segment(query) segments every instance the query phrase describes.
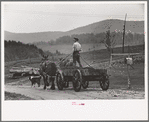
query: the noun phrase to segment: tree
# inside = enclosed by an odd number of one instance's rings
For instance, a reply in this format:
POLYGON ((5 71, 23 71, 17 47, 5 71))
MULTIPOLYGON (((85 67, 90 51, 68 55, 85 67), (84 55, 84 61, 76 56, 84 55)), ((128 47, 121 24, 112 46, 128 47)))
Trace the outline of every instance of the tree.
POLYGON ((115 47, 116 43, 116 33, 114 32, 113 31, 110 35, 110 31, 109 29, 106 33, 106 37, 104 41, 103 41, 109 53, 113 53, 113 48, 115 47))
POLYGON ((106 33, 106 37, 104 41, 104 43, 109 53, 109 60, 110 66, 111 68, 111 63, 110 58, 111 60, 111 55, 113 52, 113 48, 114 48, 116 44, 116 40, 115 36, 116 38, 116 33, 114 33, 114 32, 110 34, 110 30, 109 29, 106 33))

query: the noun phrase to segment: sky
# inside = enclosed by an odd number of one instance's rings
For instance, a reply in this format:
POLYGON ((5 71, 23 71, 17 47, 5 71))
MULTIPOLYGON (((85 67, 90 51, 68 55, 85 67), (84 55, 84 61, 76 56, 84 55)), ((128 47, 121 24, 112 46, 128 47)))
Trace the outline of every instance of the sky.
POLYGON ((140 2, 141 3, 137 3, 135 0, 134 2, 83 2, 2 2, 2 11, 3 27, 5 31, 7 31, 17 33, 29 33, 36 32, 57 31, 61 31, 65 32, 76 28, 97 22, 107 19, 119 19, 124 20, 127 12, 127 16, 126 20, 129 21, 140 21, 144 20, 144 4, 140 2))

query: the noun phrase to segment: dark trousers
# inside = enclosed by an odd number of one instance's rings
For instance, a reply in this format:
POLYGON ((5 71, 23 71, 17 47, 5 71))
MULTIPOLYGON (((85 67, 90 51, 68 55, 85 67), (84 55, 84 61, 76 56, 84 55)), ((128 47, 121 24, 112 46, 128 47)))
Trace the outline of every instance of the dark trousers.
POLYGON ((79 66, 82 67, 80 60, 80 55, 79 51, 74 51, 73 54, 73 63, 76 67, 76 62, 78 62, 79 66))

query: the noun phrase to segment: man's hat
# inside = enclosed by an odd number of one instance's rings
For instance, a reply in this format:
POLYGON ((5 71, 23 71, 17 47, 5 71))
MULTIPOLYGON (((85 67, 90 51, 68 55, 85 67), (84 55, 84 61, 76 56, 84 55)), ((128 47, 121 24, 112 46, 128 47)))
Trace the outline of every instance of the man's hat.
POLYGON ((77 38, 73 38, 77 41, 80 39, 77 38))

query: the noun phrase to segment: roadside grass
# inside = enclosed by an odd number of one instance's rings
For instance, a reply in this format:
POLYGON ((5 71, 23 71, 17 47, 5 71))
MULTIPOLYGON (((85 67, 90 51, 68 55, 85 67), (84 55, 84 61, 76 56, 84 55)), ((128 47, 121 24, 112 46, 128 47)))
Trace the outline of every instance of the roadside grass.
MULTIPOLYGON (((126 65, 122 66, 118 65, 119 66, 115 66, 115 69, 111 69, 109 72, 110 76, 111 74, 110 81, 110 88, 114 89, 117 88, 126 88, 127 90, 128 84, 128 74, 126 65)), ((143 91, 145 90, 145 80, 144 76, 145 78, 144 73, 144 63, 139 63, 141 64, 134 64, 134 69, 129 68, 130 78, 130 79, 132 90, 143 91)))
POLYGON ((5 100, 34 100, 34 99, 20 94, 13 93, 7 92, 5 90, 5 100))

